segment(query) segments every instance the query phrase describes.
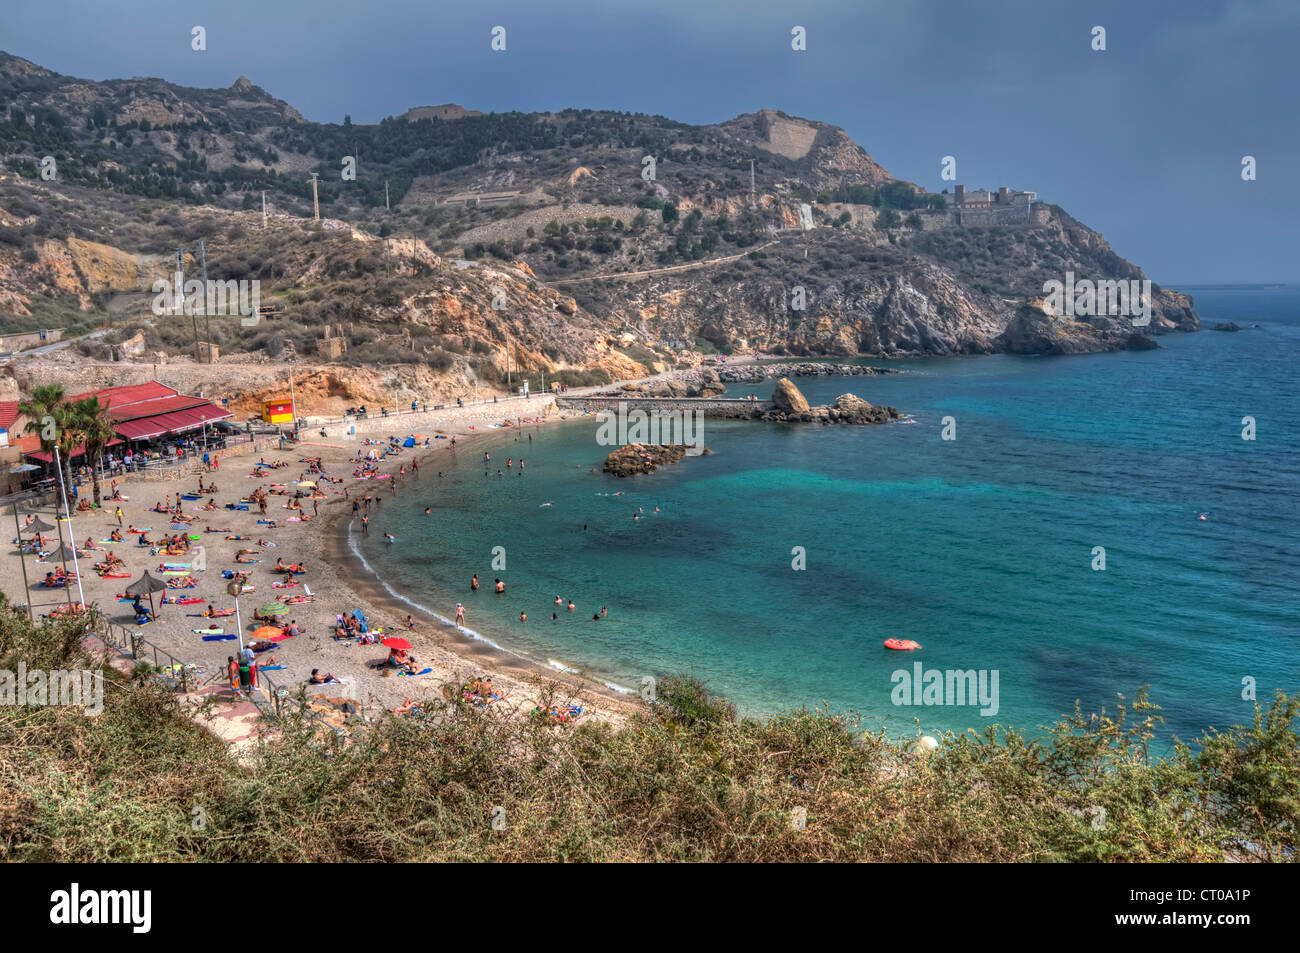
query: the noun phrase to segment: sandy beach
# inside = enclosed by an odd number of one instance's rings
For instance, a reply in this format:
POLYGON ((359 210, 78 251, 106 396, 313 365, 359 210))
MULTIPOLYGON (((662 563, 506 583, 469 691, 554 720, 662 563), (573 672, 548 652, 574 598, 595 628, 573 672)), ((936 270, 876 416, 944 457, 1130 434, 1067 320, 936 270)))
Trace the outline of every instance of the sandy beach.
MULTIPOLYGON (((372 449, 359 439, 317 438, 307 429, 298 443, 249 455, 227 455, 216 470, 175 479, 118 477, 123 503, 108 502, 109 483, 102 483, 103 508, 73 513, 72 527, 79 549, 90 539, 97 548, 78 558, 86 603, 97 604, 109 620, 127 627, 179 659, 205 668, 199 680, 225 684, 226 661, 236 651, 239 641, 207 641, 193 630, 221 626, 227 635, 237 632, 235 618, 203 618, 208 602, 218 609, 234 609, 222 570, 247 571, 252 590, 239 597, 244 637, 258 627, 251 614, 264 604, 310 591, 314 600, 290 605, 285 620, 295 620, 303 633, 260 655, 259 665, 284 665, 270 674, 278 685, 294 690, 308 682, 313 669, 332 674, 355 686, 355 701, 371 717, 408 700, 442 699, 442 686, 488 675, 501 698, 496 707, 528 713, 541 697, 584 706, 583 718, 619 721, 642 704, 590 680, 551 670, 497 649, 392 597, 350 551, 346 542, 355 500, 433 489, 437 471, 477 465, 476 446, 500 431, 486 428, 501 417, 480 421, 457 420, 433 431, 449 438, 390 453, 378 466, 379 478, 354 478, 357 455, 372 449), (174 504, 177 494, 197 495, 200 475, 206 488, 214 482, 219 489, 182 502, 192 546, 203 546, 207 570, 193 573, 195 587, 164 593, 174 597, 203 599, 202 605, 157 605, 156 621, 137 630, 130 603, 115 598, 146 569, 163 581, 162 563, 188 563, 192 557, 154 554, 126 529, 150 527, 149 540, 182 531, 169 529, 170 519, 152 508, 174 504), (389 667, 376 668, 388 657, 384 646, 334 638, 336 616, 360 609, 371 627, 408 639, 419 668, 433 671, 418 677, 399 676, 389 667), (304 460, 319 456, 324 475, 341 482, 320 482, 320 498, 301 497, 303 520, 287 521, 298 514, 286 506, 296 492, 314 492, 294 485, 301 480, 316 480, 304 460), (124 561, 129 578, 103 578, 91 568, 111 550, 124 561), (295 589, 272 588, 285 577, 274 571, 277 559, 306 566, 295 589), (246 510, 225 508, 262 488, 269 493, 264 517, 255 503, 246 510), (123 542, 103 542, 118 525, 114 510, 121 506, 123 542), (252 549, 257 563, 235 563, 240 549, 252 549), (259 461, 284 465, 252 476, 259 461), (202 509, 213 498, 216 509, 202 509), (276 520, 275 528, 257 521, 276 520)), ((42 615, 68 599, 62 589, 42 589, 37 582, 57 565, 19 554, 13 545, 4 548, 4 593, 14 602, 24 601, 21 559, 25 560, 32 612, 42 615)), ((530 431, 569 415, 553 415, 524 422, 530 431)), ((449 592, 445 615, 452 616, 457 595, 449 592)), ((388 444, 385 433, 373 436, 376 451, 388 444)), ((54 515, 47 506, 38 515, 52 523, 54 515)), ((80 487, 82 499, 92 498, 89 484, 80 487)), ((393 430, 399 442, 409 434, 393 430)))

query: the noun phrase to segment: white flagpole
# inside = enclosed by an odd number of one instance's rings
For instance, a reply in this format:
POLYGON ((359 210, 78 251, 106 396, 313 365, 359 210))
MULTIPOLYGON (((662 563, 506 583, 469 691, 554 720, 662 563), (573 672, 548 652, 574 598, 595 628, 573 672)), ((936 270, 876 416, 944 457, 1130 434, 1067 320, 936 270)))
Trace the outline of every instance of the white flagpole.
MULTIPOLYGON (((74 568, 81 607, 85 608, 84 596, 77 558, 77 553, 73 531, 71 514, 69 509, 58 447, 54 448, 56 467, 58 473, 60 488, 64 506, 69 538, 69 545, 73 556, 74 568)), ((62 544, 62 532, 60 538, 62 544)))

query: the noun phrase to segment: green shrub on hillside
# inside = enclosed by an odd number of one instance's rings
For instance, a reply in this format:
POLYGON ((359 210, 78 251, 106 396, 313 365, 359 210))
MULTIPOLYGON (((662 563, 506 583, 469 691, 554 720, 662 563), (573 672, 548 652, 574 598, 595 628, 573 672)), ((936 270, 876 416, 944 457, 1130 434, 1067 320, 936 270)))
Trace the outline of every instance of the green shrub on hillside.
MULTIPOLYGON (((236 761, 143 670, 135 680, 108 671, 103 715, 90 718, 71 708, 0 706, 0 754, 6 777, 0 793, 0 860, 73 862, 166 860, 239 861, 673 860, 680 861, 1193 861, 1294 859, 1300 815, 1300 698, 1281 694, 1247 726, 1210 734, 1155 758, 1148 751, 1160 718, 1143 691, 1110 715, 1065 717, 1040 741, 994 726, 979 734, 947 735, 932 754, 823 711, 787 711, 764 721, 736 718, 731 706, 688 677, 663 679, 655 703, 618 730, 595 721, 564 728, 501 711, 426 699, 424 715, 384 718, 344 740, 294 716, 281 720, 279 737, 236 761), (195 806, 206 812, 205 830, 191 827, 195 806), (505 829, 491 828, 503 808, 505 829)), ((0 669, 75 669, 89 664, 80 647, 83 624, 43 622, 36 627, 0 600, 0 669)))

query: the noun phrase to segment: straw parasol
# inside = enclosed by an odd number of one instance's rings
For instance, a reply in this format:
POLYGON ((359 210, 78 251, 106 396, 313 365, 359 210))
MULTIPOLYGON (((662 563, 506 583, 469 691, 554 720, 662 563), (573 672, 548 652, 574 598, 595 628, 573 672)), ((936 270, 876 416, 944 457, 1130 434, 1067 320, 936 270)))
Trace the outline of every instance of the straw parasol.
POLYGON ((153 610, 152 594, 167 589, 166 584, 152 576, 146 569, 141 578, 133 583, 124 590, 126 594, 131 596, 148 595, 150 603, 151 614, 153 610))

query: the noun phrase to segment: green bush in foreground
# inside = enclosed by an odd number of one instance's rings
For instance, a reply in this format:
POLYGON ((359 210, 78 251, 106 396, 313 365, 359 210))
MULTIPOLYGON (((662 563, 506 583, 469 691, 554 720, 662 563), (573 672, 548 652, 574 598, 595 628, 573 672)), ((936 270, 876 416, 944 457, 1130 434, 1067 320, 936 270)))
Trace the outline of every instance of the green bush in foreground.
MULTIPOLYGON (((938 751, 919 757, 909 744, 858 730, 851 719, 803 710, 761 721, 737 720, 731 706, 688 678, 667 679, 660 685, 660 703, 619 730, 595 723, 560 728, 494 711, 432 704, 427 715, 387 719, 347 743, 302 721, 286 720, 278 738, 236 761, 159 686, 106 673, 104 714, 94 719, 71 709, 0 706, 0 859, 19 861, 166 860, 237 861, 417 860, 964 861, 1293 860, 1300 803, 1300 698, 1281 695, 1248 726, 1212 733, 1156 759, 1146 753, 1160 717, 1143 693, 1112 716, 1063 718, 1041 742, 998 727, 944 738, 938 751)), ((0 669, 83 667, 76 623, 45 623, 36 627, 0 604, 0 669)))

